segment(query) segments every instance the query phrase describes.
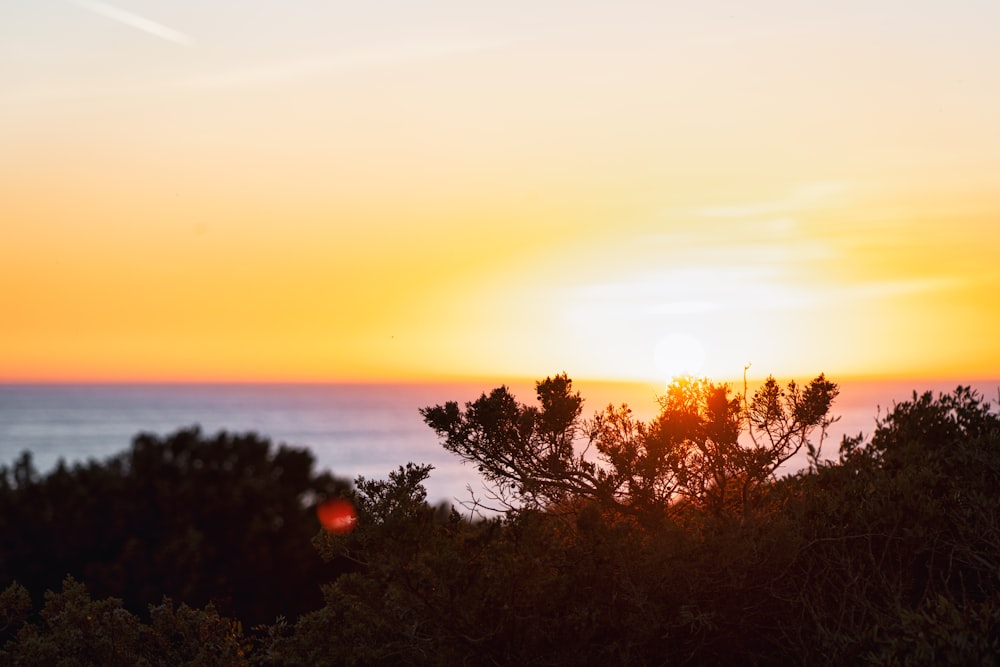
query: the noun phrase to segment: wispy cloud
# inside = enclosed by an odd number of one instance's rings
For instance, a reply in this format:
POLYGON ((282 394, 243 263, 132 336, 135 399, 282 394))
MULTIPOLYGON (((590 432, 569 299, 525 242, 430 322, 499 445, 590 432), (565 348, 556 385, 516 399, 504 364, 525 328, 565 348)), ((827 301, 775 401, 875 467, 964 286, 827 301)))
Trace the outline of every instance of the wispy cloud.
POLYGON ((183 46, 191 46, 194 41, 190 36, 147 18, 105 3, 94 0, 69 0, 74 4, 84 9, 165 40, 183 46))
POLYGON ((861 301, 880 301, 953 289, 961 285, 961 281, 954 278, 921 278, 837 284, 833 283, 800 284, 790 280, 784 272, 776 270, 770 271, 757 267, 709 268, 670 270, 573 288, 566 295, 565 301, 573 306, 582 321, 595 321, 610 318, 620 322, 636 323, 678 316, 696 318, 722 312, 730 314, 771 312, 831 307, 836 304, 856 305, 861 301), (734 292, 732 285, 740 285, 739 292, 734 292))
POLYGON ((777 215, 794 211, 814 205, 832 198, 842 193, 848 189, 846 184, 840 183, 813 183, 800 188, 786 197, 777 200, 703 207, 695 211, 699 216, 713 218, 741 218, 777 215))
POLYGON ((841 296, 846 300, 863 299, 885 299, 903 296, 928 293, 960 288, 965 281, 958 277, 919 278, 876 281, 865 283, 860 283, 844 287, 840 291, 841 296))
POLYGON ((219 87, 275 84, 322 74, 327 72, 390 65, 415 61, 448 57, 495 49, 508 43, 500 40, 476 40, 457 42, 417 42, 386 45, 335 54, 312 57, 272 64, 260 65, 201 75, 184 81, 184 85, 195 87, 219 87))

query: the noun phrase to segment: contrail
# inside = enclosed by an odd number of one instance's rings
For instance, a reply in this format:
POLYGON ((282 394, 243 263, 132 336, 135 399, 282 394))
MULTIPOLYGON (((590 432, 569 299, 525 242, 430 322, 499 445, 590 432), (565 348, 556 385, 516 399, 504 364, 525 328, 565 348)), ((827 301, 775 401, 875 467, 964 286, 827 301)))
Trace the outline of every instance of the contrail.
POLYGON ((508 41, 492 40, 480 40, 463 42, 403 43, 302 59, 271 65, 265 65, 238 70, 204 75, 185 81, 182 85, 201 87, 233 86, 278 83, 337 70, 348 70, 454 56, 494 49, 506 45, 508 41))
POLYGON ((110 19, 135 28, 179 45, 188 46, 193 43, 193 39, 189 36, 158 23, 143 17, 96 0, 70 0, 75 4, 83 8, 110 19))

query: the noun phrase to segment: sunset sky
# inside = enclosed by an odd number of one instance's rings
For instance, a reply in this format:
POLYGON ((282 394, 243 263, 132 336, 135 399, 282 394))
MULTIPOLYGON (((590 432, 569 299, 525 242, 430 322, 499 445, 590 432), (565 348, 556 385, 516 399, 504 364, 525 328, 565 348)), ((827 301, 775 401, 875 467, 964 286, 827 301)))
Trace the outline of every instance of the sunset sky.
POLYGON ((266 0, 7 0, 0 13, 0 381, 107 380, 404 380, 567 373, 578 378, 660 380, 679 369, 732 378, 750 361, 760 374, 976 379, 1000 376, 1000 1, 521 2, 266 0))

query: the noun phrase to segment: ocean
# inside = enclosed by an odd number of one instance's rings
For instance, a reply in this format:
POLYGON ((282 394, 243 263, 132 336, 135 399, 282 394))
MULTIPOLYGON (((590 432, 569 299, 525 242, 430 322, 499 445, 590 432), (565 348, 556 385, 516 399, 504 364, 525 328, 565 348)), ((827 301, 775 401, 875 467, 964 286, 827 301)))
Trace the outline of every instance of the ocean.
MULTIPOLYGON (((133 436, 143 431, 162 435, 197 424, 207 433, 253 431, 276 442, 309 448, 317 459, 317 468, 344 477, 384 478, 391 470, 410 461, 434 465, 427 487, 431 502, 468 500, 468 484, 481 495, 482 486, 475 471, 442 448, 434 432, 425 425, 417 409, 455 399, 462 404, 499 385, 500 381, 457 384, 30 384, 0 384, 0 462, 9 466, 24 449, 32 452, 36 468, 43 473, 52 469, 61 457, 68 463, 105 459, 129 448, 133 436)), ((831 429, 823 453, 834 458, 843 434, 872 433, 876 419, 897 401, 909 399, 913 390, 952 391, 960 382, 891 381, 845 383, 832 412, 842 418, 831 429)), ((588 417, 609 403, 629 403, 638 418, 649 419, 656 415, 656 386, 647 384, 577 382, 588 417)), ((1000 380, 969 383, 995 403, 1000 389, 1000 380)), ((534 401, 531 383, 509 383, 513 392, 523 402, 534 401)), ((785 465, 789 472, 806 465, 803 453, 785 465)))

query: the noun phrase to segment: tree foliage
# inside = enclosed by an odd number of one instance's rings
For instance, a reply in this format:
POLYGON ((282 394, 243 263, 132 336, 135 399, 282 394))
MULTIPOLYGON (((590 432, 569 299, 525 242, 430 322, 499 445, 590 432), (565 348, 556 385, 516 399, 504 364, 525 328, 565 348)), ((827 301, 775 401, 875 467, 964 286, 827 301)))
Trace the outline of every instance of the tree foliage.
POLYGON ((660 400, 661 414, 648 425, 634 418, 628 407, 610 405, 591 420, 582 420, 582 399, 565 373, 536 383, 538 407, 521 404, 502 386, 460 409, 456 401, 420 410, 425 420, 441 438, 444 447, 472 465, 492 484, 492 497, 507 508, 553 508, 584 499, 621 513, 635 515, 669 515, 695 504, 718 515, 734 503, 748 516, 764 485, 773 480, 777 468, 805 446, 815 448, 810 439, 818 428, 822 434, 830 423, 829 410, 839 388, 820 375, 803 389, 791 381, 784 390, 772 376, 751 395, 734 395, 730 386, 703 379, 680 379, 672 383, 660 400))
MULTIPOLYGON (((67 576, 59 592, 47 591, 36 622, 28 622, 26 613, 16 624, 16 634, 0 650, 0 659, 6 665, 32 667, 37 665, 56 664, 68 667, 98 665, 155 667, 237 665, 250 664, 247 655, 251 646, 238 623, 222 617, 210 606, 204 610, 195 610, 185 605, 175 608, 169 598, 149 609, 151 621, 146 625, 136 616, 123 608, 121 600, 114 598, 93 600, 83 584, 67 576)), ((23 587, 13 583, 0 597, 0 614, 9 614, 12 597, 24 598, 23 587)))
POLYGON ((37 475, 27 454, 10 470, 0 467, 0 585, 17 580, 36 593, 57 587, 66 573, 85 583, 99 596, 118 596, 131 611, 144 614, 147 604, 166 595, 197 607, 211 602, 250 623, 272 622, 278 614, 293 616, 313 608, 321 601, 314 582, 329 573, 308 542, 319 528, 313 508, 317 500, 347 491, 349 483, 313 471, 314 457, 308 450, 272 444, 254 433, 204 435, 195 427, 162 437, 151 434, 138 434, 129 451, 105 461, 67 466, 61 462, 46 476, 37 475))
MULTIPOLYGON (((768 380, 753 394, 701 379, 675 384, 660 400, 660 414, 648 423, 636 420, 626 406, 609 407, 585 421, 580 398, 565 375, 539 382, 536 405, 523 405, 503 386, 460 408, 455 402, 421 410, 448 450, 479 467, 507 511, 481 519, 427 503, 424 485, 431 466, 406 464, 382 479, 358 479, 350 495, 358 511, 358 526, 351 534, 316 533, 312 542, 325 560, 341 564, 322 587, 323 601, 292 624, 282 620, 246 635, 239 624, 216 613, 163 602, 142 619, 113 599, 94 601, 71 579, 35 615, 25 588, 12 584, 0 597, 4 664, 89 664, 426 665, 485 664, 584 665, 798 664, 997 665, 1000 650, 1000 417, 992 405, 964 386, 948 395, 915 394, 878 421, 872 437, 845 438, 837 461, 822 461, 818 450, 838 387, 821 376, 805 386, 768 380), (780 466, 805 448, 812 463, 797 474, 780 476, 780 466)), ((29 468, 14 476, 35 489, 29 468)))
POLYGON ((398 474, 378 488, 378 496, 403 498, 399 516, 425 517, 390 531, 385 521, 369 521, 347 538, 331 536, 322 544, 328 555, 349 552, 363 568, 327 586, 325 608, 305 617, 274 655, 278 664, 923 664, 996 664, 1000 595, 995 566, 1000 561, 998 487, 1000 436, 993 408, 966 389, 936 399, 928 395, 896 406, 870 437, 846 440, 839 461, 823 462, 814 448, 808 470, 778 479, 778 467, 797 451, 819 446, 812 438, 827 426, 836 387, 821 376, 803 388, 769 380, 749 397, 704 380, 677 387, 662 398, 660 415, 649 423, 638 422, 625 408, 611 408, 582 423, 579 399, 565 376, 540 382, 538 406, 523 406, 501 387, 460 409, 455 402, 421 411, 449 450, 480 467, 508 509, 502 516, 474 523, 457 517, 434 522, 413 476, 398 474))
POLYGON ((786 510, 799 532, 799 553, 788 574, 788 599, 800 609, 807 625, 818 629, 816 635, 798 641, 834 653, 863 657, 877 663, 998 664, 1000 597, 1000 417, 990 403, 967 387, 959 387, 952 393, 935 397, 928 392, 896 405, 878 424, 871 438, 844 438, 839 461, 789 481, 785 491, 794 495, 786 510), (940 619, 950 630, 927 633, 923 629, 931 618, 940 619), (914 651, 901 651, 905 644, 912 644, 914 651))

